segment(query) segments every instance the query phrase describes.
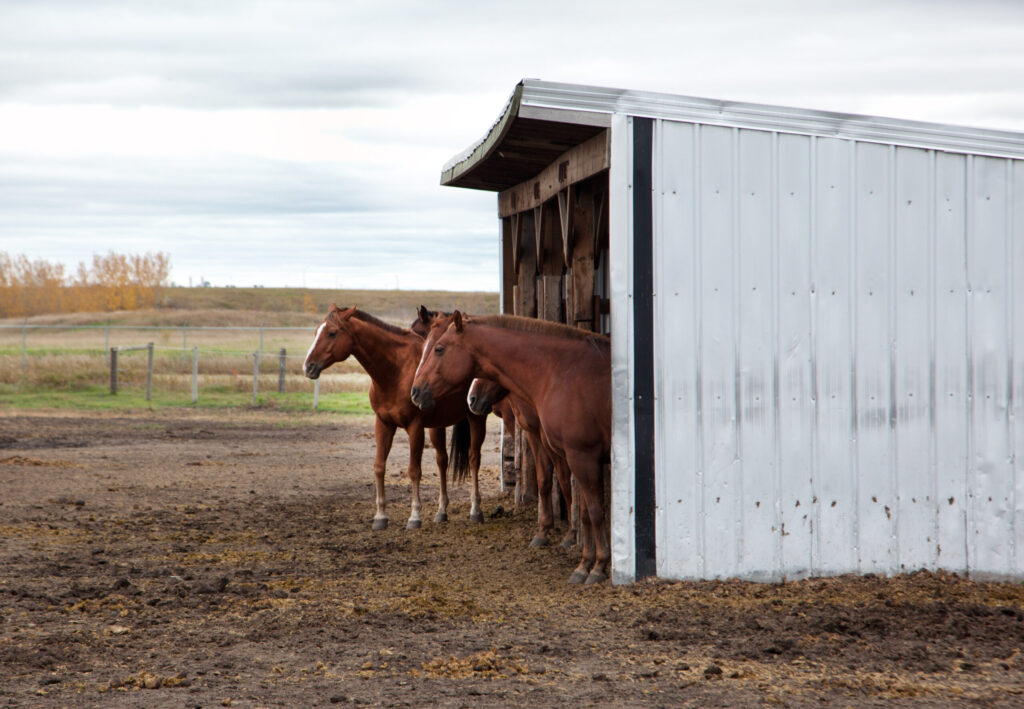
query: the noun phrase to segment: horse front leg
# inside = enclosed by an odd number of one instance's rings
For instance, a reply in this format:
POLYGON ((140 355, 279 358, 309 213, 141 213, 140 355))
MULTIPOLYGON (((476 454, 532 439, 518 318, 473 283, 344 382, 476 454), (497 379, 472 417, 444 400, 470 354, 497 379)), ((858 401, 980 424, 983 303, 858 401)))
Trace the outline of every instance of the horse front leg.
POLYGON ((447 508, 449 501, 447 487, 447 470, 449 461, 446 446, 446 431, 444 427, 428 429, 428 434, 435 451, 435 458, 439 473, 440 485, 440 491, 438 501, 438 509, 434 522, 441 523, 448 521, 447 508))
POLYGON ((486 431, 486 416, 469 416, 470 430, 470 446, 468 456, 472 479, 470 520, 482 524, 484 520, 481 507, 481 496, 479 486, 479 471, 481 459, 481 449, 486 431))
POLYGON ((409 439, 410 453, 410 459, 408 473, 412 488, 412 497, 411 512, 406 528, 412 530, 421 528, 421 512, 420 483, 422 474, 421 467, 421 461, 424 444, 424 433, 423 426, 418 420, 408 426, 407 431, 409 439))
POLYGON ((378 417, 375 421, 375 433, 376 451, 374 463, 374 470, 376 490, 376 512, 374 516, 372 526, 372 530, 382 530, 388 527, 388 518, 386 512, 385 482, 386 464, 392 445, 395 432, 395 426, 384 422, 378 417))
POLYGON ((538 531, 530 543, 530 547, 536 547, 545 546, 548 542, 547 536, 554 525, 552 513, 551 492, 551 484, 552 478, 550 457, 546 448, 541 442, 540 437, 534 433, 525 431, 535 462, 535 470, 538 492, 538 531))
POLYGON ((577 541, 577 525, 572 518, 573 500, 572 483, 567 464, 562 456, 549 451, 555 473, 562 495, 565 507, 568 513, 568 529, 560 544, 562 549, 569 550, 577 541))
POLYGON ((607 568, 610 557, 610 549, 606 536, 604 506, 604 493, 603 476, 599 456, 585 451, 567 451, 566 457, 572 473, 577 479, 581 501, 581 517, 585 516, 584 554, 579 567, 571 578, 576 579, 588 560, 593 562, 585 579, 586 584, 600 583, 608 578, 607 568))

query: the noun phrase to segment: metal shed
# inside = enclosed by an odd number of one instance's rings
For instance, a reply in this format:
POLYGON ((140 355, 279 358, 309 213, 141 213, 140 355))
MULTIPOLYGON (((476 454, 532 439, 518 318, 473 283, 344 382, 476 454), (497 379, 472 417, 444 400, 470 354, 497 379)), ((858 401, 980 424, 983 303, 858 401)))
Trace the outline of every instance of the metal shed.
POLYGON ((503 309, 603 329, 612 331, 614 431, 611 489, 613 580, 618 584, 653 574, 670 579, 739 578, 766 580, 846 573, 898 573, 927 567, 1002 579, 1024 577, 1024 460, 1024 336, 1024 134, 528 80, 518 84, 497 122, 479 143, 444 167, 441 184, 498 191, 503 309))

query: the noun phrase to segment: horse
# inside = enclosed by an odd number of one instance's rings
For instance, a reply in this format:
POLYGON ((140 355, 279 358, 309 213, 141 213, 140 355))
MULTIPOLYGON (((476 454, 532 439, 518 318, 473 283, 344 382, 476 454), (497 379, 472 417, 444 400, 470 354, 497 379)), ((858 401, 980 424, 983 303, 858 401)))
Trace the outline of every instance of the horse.
POLYGON ((385 530, 388 525, 384 481, 387 461, 397 427, 407 431, 410 448, 408 473, 412 486, 412 507, 406 529, 418 529, 421 525, 420 477, 425 428, 434 447, 440 479, 440 493, 435 523, 447 521, 447 475, 449 456, 445 450, 445 426, 454 425, 451 456, 454 481, 461 481, 469 470, 472 476, 470 520, 483 523, 478 480, 481 448, 485 433, 485 418, 469 413, 465 399, 468 387, 439 398, 434 410, 425 413, 413 405, 407 396, 422 350, 423 338, 408 330, 391 325, 355 307, 342 309, 333 304, 318 329, 303 363, 303 372, 309 379, 318 379, 322 370, 353 355, 370 377, 369 400, 375 415, 376 454, 373 468, 376 481, 376 510, 372 525, 373 530, 385 530))
POLYGON ((456 309, 449 317, 435 319, 423 345, 423 354, 412 383, 410 397, 422 411, 430 411, 454 391, 461 391, 475 377, 490 379, 534 406, 549 448, 564 457, 578 484, 584 533, 581 560, 568 582, 593 584, 606 580, 610 555, 605 518, 602 464, 610 459, 611 437, 611 373, 610 340, 606 337, 555 323, 506 315, 469 318, 456 309))
MULTIPOLYGON (((567 506, 571 508, 572 494, 568 468, 564 459, 553 452, 544 441, 536 410, 526 401, 510 393, 499 384, 489 380, 476 378, 472 381, 467 397, 468 408, 471 412, 481 415, 493 412, 507 422, 509 417, 518 424, 526 436, 534 459, 538 490, 538 530, 530 543, 531 547, 545 546, 548 542, 547 535, 554 525, 550 500, 553 468, 558 479, 559 486, 567 506)), ((574 540, 574 532, 570 528, 560 544, 565 549, 570 549, 574 540)))

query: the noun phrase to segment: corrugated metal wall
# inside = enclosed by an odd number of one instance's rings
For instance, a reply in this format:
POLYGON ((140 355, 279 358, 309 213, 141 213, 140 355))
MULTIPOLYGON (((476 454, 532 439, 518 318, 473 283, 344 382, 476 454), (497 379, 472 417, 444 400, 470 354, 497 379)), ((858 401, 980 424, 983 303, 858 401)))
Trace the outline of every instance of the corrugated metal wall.
MULTIPOLYGON (((654 137, 654 230, 657 556, 658 576, 669 578, 740 577, 762 579, 853 572, 894 573, 922 568, 968 571, 977 576, 1024 576, 1024 472, 1014 457, 1024 440, 1024 161, 835 138, 656 119, 654 137)), ((620 117, 613 125, 612 185, 626 179, 625 144, 614 133, 629 123, 620 117)), ((627 224, 625 200, 613 202, 613 223, 627 224)), ((629 246, 612 244, 613 282, 616 257, 629 258, 629 246)), ((621 552, 632 541, 625 532, 612 542, 621 552)))

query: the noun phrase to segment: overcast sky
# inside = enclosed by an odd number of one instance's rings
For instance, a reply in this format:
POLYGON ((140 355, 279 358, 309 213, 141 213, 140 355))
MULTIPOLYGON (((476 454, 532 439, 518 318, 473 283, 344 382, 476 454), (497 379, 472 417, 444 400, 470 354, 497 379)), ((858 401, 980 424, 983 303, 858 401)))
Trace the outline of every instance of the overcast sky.
POLYGON ((1024 131, 1024 2, 923 0, 646 2, 539 2, 371 0, 203 1, 0 0, 0 251, 67 263, 70 270, 96 252, 170 252, 174 282, 226 285, 497 290, 497 229, 494 193, 439 187, 440 168, 487 131, 521 77, 1024 131))

